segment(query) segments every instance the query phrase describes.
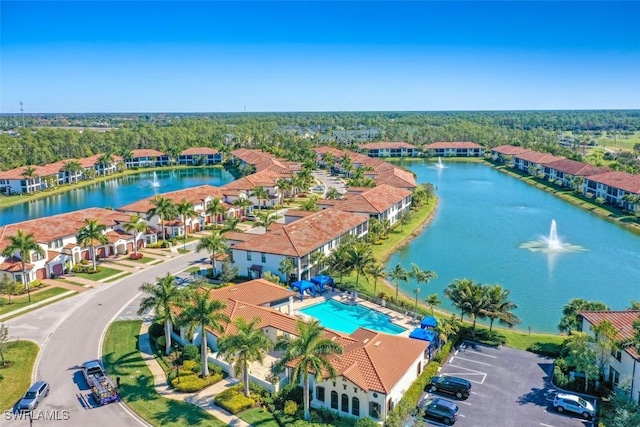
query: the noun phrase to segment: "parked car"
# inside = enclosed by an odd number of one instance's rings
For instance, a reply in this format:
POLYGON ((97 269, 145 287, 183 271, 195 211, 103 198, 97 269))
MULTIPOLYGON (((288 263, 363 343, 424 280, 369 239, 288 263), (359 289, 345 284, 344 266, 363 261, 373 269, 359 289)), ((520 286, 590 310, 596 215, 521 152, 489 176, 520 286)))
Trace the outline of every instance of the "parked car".
POLYGON ((251 213, 246 215, 246 219, 250 221, 256 221, 258 218, 255 214, 251 213))
POLYGON ((553 402, 553 407, 559 412, 569 411, 580 415, 586 419, 592 419, 595 415, 595 408, 591 403, 579 396, 566 393, 557 393, 553 402))
POLYGON ((433 392, 437 391, 444 392, 454 395, 457 399, 468 398, 472 387, 471 382, 465 379, 451 376, 438 376, 430 378, 430 382, 427 386, 427 390, 433 392))
POLYGON ((440 421, 446 425, 450 425, 454 424, 458 417, 458 406, 454 402, 441 398, 432 398, 434 399, 429 399, 420 404, 419 411, 423 418, 428 419, 434 419, 440 421))
POLYGON ((39 403, 49 394, 50 388, 49 383, 42 381, 38 381, 31 386, 20 401, 19 400, 18 407, 18 411, 30 411, 36 409, 39 403))
POLYGON ((94 377, 101 377, 106 375, 104 368, 102 364, 99 360, 92 360, 83 363, 81 367, 82 372, 84 377, 87 382, 88 386, 91 387, 94 385, 94 377))

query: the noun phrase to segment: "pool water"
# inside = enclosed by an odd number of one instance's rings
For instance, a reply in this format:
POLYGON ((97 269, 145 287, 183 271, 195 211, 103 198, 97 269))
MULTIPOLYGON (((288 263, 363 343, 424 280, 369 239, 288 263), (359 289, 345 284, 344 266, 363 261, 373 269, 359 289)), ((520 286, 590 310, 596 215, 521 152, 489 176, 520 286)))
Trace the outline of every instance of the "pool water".
POLYGON ((334 330, 350 334, 360 327, 395 335, 405 332, 404 328, 391 323, 389 316, 360 305, 349 305, 333 300, 329 300, 319 304, 313 305, 300 310, 300 312, 313 317, 319 320, 322 326, 334 330))

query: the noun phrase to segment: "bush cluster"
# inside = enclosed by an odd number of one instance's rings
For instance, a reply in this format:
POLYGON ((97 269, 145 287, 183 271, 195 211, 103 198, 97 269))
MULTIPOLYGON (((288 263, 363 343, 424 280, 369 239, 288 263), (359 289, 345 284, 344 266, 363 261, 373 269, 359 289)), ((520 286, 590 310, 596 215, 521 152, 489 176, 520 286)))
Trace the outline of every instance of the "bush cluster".
POLYGON ((101 272, 102 268, 98 265, 95 270, 94 270, 92 265, 78 264, 77 264, 73 266, 72 270, 75 274, 76 273, 95 274, 101 272))
POLYGON ((236 414, 246 409, 253 407, 256 403, 254 399, 245 397, 242 390, 242 383, 235 386, 230 388, 229 388, 215 396, 214 400, 216 404, 231 413, 236 414))
POLYGON ((129 255, 129 258, 132 260, 138 260, 143 258, 145 256, 141 253, 133 253, 129 255))
POLYGON ((201 378, 198 374, 181 368, 179 379, 176 374, 171 376, 171 384, 173 388, 180 392, 190 393, 198 391, 208 386, 216 383, 222 379, 222 374, 218 373, 212 373, 205 378, 201 378))
POLYGON ((172 244, 170 241, 166 240, 162 241, 159 241, 154 243, 150 243, 145 246, 148 248, 156 248, 154 249, 163 248, 169 248, 173 245, 172 244))
POLYGON ((160 323, 152 323, 149 327, 148 332, 150 337, 154 339, 156 339, 159 337, 164 335, 164 326, 160 323))

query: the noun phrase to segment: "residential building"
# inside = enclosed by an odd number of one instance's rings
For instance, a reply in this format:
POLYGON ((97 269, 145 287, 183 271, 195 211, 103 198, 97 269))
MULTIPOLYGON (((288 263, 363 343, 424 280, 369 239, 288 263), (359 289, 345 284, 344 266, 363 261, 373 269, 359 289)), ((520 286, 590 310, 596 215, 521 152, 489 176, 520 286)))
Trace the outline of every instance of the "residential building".
POLYGON ((441 157, 482 157, 484 154, 484 147, 474 142, 434 142, 434 143, 422 145, 423 151, 432 152, 434 156, 441 157))
POLYGON ((538 152, 531 150, 527 150, 513 155, 514 166, 519 170, 530 173, 534 169, 547 176, 551 172, 547 166, 549 164, 563 158, 547 153, 538 152))
POLYGON ((555 181, 559 181, 560 186, 568 187, 572 187, 575 176, 584 178, 593 175, 600 174, 611 170, 607 167, 598 167, 590 165, 586 163, 568 159, 560 159, 546 164, 546 168, 550 171, 546 177, 550 180, 555 181))
POLYGON ((385 157, 418 157, 421 151, 416 146, 403 142, 373 142, 371 143, 359 145, 359 150, 370 157, 378 158, 385 157))
POLYGON ((222 163, 222 153, 215 149, 206 147, 194 147, 182 151, 178 158, 178 163, 182 165, 214 165, 222 163))
POLYGON ((510 145, 502 145, 495 147, 491 148, 490 153, 490 157, 495 161, 506 163, 513 158, 514 155, 522 153, 528 151, 528 149, 522 147, 510 145))
POLYGON ((632 211, 637 209, 638 206, 625 199, 625 195, 640 195, 640 175, 617 171, 603 172, 605 173, 596 174, 585 177, 584 182, 584 188, 586 193, 591 193, 597 198, 603 198, 606 202, 632 211))
MULTIPOLYGON (((623 381, 630 381, 630 397, 636 402, 640 404, 640 356, 633 345, 629 346, 623 346, 618 350, 613 352, 611 357, 604 363, 604 378, 613 390, 623 381)), ((609 321, 613 326, 617 332, 616 339, 621 342, 632 340, 634 331, 633 323, 640 318, 640 310, 624 310, 622 311, 584 311, 579 314, 582 320, 582 331, 594 336, 592 327, 598 325, 604 321, 609 321)))
POLYGON ((243 193, 252 202, 252 206, 259 207, 274 207, 282 203, 283 195, 278 186, 278 181, 287 177, 289 175, 283 175, 268 169, 256 173, 242 177, 232 182, 226 184, 220 187, 225 194, 238 194, 243 193), (267 193, 265 198, 258 199, 254 192, 257 187, 262 187, 267 193))
POLYGON ((166 154, 154 149, 136 149, 132 151, 132 157, 124 159, 128 168, 145 167, 166 166, 171 164, 171 160, 168 154, 166 154))

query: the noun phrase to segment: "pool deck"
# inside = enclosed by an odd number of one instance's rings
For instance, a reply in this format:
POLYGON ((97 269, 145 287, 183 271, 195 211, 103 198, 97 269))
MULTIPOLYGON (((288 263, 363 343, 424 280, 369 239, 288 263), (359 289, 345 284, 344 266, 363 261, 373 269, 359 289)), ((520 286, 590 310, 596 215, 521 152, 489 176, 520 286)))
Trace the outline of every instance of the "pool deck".
POLYGON ((300 312, 301 309, 333 299, 344 304, 356 304, 371 309, 388 316, 391 323, 406 329, 405 331, 396 335, 408 337, 415 327, 420 327, 420 316, 416 319, 412 318, 412 313, 403 314, 386 307, 358 298, 354 300, 348 296, 346 292, 333 292, 330 289, 319 296, 313 297, 306 295, 301 302, 297 297, 294 301, 292 315, 295 317, 301 317, 303 318, 312 317, 300 312))

